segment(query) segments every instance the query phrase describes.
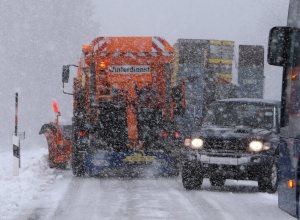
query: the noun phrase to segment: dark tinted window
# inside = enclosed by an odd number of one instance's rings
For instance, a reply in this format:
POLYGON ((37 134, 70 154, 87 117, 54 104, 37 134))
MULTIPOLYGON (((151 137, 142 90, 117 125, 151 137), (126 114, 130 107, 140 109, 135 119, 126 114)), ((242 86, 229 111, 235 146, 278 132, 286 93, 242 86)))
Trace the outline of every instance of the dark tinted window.
POLYGON ((204 121, 204 125, 229 126, 248 126, 254 128, 260 128, 271 129, 274 124, 273 119, 274 121, 274 106, 254 103, 227 102, 214 102, 210 107, 207 115, 204 121))

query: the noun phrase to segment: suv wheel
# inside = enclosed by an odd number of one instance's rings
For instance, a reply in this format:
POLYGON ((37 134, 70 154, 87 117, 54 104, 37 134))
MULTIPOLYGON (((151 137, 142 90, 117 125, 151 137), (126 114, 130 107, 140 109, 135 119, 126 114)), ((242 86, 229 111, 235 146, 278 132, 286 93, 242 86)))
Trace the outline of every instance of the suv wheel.
POLYGON ((210 181, 211 185, 216 187, 220 187, 224 186, 226 179, 224 177, 220 176, 212 176, 211 178, 210 176, 210 181))
POLYGON ((274 161, 272 165, 267 171, 264 175, 260 176, 258 180, 258 188, 260 192, 262 192, 275 193, 277 189, 278 183, 278 170, 276 161, 274 161))
POLYGON ((196 164, 197 163, 185 162, 182 167, 182 179, 183 187, 187 190, 189 190, 200 189, 203 181, 203 176, 201 171, 201 167, 196 164))

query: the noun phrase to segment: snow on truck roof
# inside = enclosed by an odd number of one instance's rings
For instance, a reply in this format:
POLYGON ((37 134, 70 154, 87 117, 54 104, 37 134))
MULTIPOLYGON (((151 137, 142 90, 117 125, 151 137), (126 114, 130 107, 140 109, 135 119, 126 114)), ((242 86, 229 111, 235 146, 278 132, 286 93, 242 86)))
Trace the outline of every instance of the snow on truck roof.
POLYGON ((126 53, 141 54, 145 53, 148 54, 156 54, 168 56, 172 54, 174 51, 173 47, 164 39, 160 37, 152 36, 154 37, 99 37, 92 41, 91 45, 92 45, 94 51, 99 53, 99 54, 104 56, 108 53, 117 54, 117 53, 122 54, 126 53))
POLYGON ((276 105, 280 105, 280 101, 274 100, 263 99, 255 98, 231 98, 227 99, 217 100, 217 102, 237 102, 254 103, 260 103, 276 105))

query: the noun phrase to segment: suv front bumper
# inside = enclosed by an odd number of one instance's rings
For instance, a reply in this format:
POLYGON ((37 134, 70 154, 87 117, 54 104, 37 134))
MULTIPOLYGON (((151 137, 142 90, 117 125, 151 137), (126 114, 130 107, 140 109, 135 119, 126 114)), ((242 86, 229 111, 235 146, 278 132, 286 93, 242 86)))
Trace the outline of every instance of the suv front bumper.
POLYGON ((243 153, 214 153, 202 151, 200 152, 192 152, 190 151, 185 153, 184 161, 192 164, 198 166, 204 176, 209 178, 213 175, 220 175, 225 178, 230 179, 239 179, 243 180, 247 179, 252 180, 257 180, 258 177, 273 164, 274 160, 274 156, 270 154, 263 153, 259 154, 243 153))

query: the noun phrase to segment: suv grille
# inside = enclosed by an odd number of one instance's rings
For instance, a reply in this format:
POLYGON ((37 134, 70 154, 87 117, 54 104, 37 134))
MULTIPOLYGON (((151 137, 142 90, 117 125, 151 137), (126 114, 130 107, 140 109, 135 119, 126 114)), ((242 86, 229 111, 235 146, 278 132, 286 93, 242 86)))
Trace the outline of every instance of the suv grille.
POLYGON ((204 145, 204 149, 209 150, 228 151, 232 151, 236 152, 237 151, 241 151, 245 152, 247 148, 248 144, 249 141, 246 139, 228 138, 227 139, 221 138, 206 138, 205 141, 204 145))

